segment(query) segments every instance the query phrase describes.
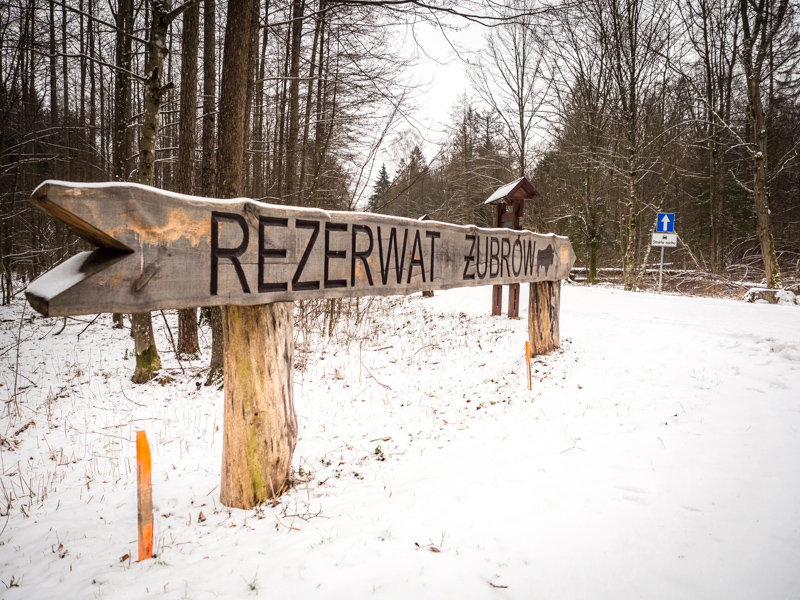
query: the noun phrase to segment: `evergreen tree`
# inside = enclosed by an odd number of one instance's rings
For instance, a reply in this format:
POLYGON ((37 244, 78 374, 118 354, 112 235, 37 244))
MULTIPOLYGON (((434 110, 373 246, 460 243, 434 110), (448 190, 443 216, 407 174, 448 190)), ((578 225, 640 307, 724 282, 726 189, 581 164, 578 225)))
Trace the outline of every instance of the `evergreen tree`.
POLYGON ((391 184, 386 167, 384 162, 381 167, 374 186, 374 193, 369 197, 367 209, 370 212, 377 212, 382 204, 382 201, 391 184))

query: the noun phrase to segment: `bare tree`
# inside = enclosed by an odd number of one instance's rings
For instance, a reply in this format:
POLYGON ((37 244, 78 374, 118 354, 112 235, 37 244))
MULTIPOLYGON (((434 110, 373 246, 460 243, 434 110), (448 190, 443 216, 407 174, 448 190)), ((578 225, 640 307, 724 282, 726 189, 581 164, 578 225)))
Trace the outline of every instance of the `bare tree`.
MULTIPOLYGON (((186 194, 195 194, 196 115, 197 109, 197 65, 199 38, 199 0, 195 0, 184 13, 183 24, 180 107, 180 128, 177 191, 186 194)), ((197 325, 197 308, 179 310, 179 321, 178 352, 193 355, 199 353, 199 345, 197 325)))
MULTIPOLYGON (((172 87, 172 83, 163 84, 163 74, 164 60, 168 53, 166 39, 169 26, 194 0, 173 9, 170 0, 151 0, 151 25, 147 48, 148 56, 144 94, 144 113, 139 148, 138 183, 148 185, 154 185, 156 143, 158 135, 159 114, 164 94, 172 87)), ((134 382, 141 383, 149 381, 160 368, 161 362, 155 344, 150 313, 136 313, 131 316, 131 327, 135 345, 136 367, 132 378, 134 382)))
MULTIPOLYGON (((719 274, 723 272, 723 234, 724 180, 723 158, 727 149, 725 143, 730 125, 734 91, 733 85, 740 31, 739 25, 737 0, 698 0, 677 3, 686 34, 686 40, 697 57, 703 78, 694 86, 694 91, 702 100, 702 106, 694 116, 706 151, 705 175, 707 179, 707 191, 709 203, 710 247, 710 260, 712 272, 719 274)), ((686 75, 685 80, 692 82, 692 75, 686 75)))
POLYGON ((501 8, 498 14, 505 19, 514 14, 514 19, 505 20, 487 34, 485 47, 479 57, 476 68, 470 71, 470 78, 480 98, 503 120, 517 156, 518 165, 517 176, 529 175, 531 146, 534 141, 534 132, 543 117, 540 113, 547 100, 550 78, 546 76, 542 38, 537 32, 537 22, 534 16, 525 10, 534 7, 530 0, 525 0, 522 6, 514 10, 501 8))
POLYGON ((570 171, 581 175, 576 179, 570 178, 574 188, 571 195, 576 201, 574 209, 568 208, 565 215, 578 223, 579 240, 586 250, 587 281, 591 284, 596 282, 598 254, 602 238, 602 229, 605 218, 605 202, 608 198, 603 171, 608 166, 609 104, 616 101, 611 86, 610 71, 607 67, 606 46, 596 43, 599 37, 595 24, 585 19, 579 6, 567 4, 557 13, 557 17, 551 27, 547 50, 552 59, 553 84, 560 127, 557 143, 570 171))
POLYGON ((782 286, 780 271, 776 253, 769 206, 770 188, 768 165, 768 124, 762 96, 762 85, 767 81, 774 66, 772 50, 777 38, 783 34, 790 22, 787 18, 789 0, 740 0, 740 15, 742 27, 742 41, 740 49, 740 58, 745 74, 747 87, 748 117, 750 122, 753 148, 751 152, 753 164, 753 196, 757 222, 757 233, 763 261, 767 288, 777 289, 782 286))

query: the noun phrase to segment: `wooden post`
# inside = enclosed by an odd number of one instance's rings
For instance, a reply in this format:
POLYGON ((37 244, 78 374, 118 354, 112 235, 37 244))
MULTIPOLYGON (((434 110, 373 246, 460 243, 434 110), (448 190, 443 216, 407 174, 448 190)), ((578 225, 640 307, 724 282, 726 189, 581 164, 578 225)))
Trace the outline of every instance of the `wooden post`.
POLYGON ((516 319, 519 317, 519 308, 520 284, 509 284, 508 317, 516 319))
POLYGON ((528 323, 529 336, 532 356, 546 354, 560 347, 559 319, 560 309, 560 292, 561 282, 539 281, 530 284, 528 323))
POLYGON ((153 536, 152 494, 151 475, 151 459, 149 445, 144 431, 136 431, 137 478, 138 539, 138 560, 141 561, 152 558, 153 536))
POLYGON ((293 302, 283 302, 253 306, 226 306, 222 308, 224 340, 224 401, 223 452, 220 500, 227 507, 250 508, 285 491, 291 472, 291 459, 297 439, 298 427, 293 401, 293 302))
POLYGON ((531 355, 530 342, 526 340, 525 345, 526 371, 527 373, 527 389, 530 391, 532 388, 531 365, 530 363, 531 355))
POLYGON ((492 293, 492 316, 497 316, 501 315, 502 311, 502 285, 494 285, 492 293))

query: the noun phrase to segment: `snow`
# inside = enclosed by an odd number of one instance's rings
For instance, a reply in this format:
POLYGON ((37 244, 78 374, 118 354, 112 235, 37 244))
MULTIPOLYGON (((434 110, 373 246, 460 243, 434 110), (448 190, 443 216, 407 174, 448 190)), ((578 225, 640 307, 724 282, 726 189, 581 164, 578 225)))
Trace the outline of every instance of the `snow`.
POLYGON ((494 192, 483 204, 490 204, 499 199, 506 197, 513 189, 523 178, 521 177, 503 186, 494 192))
POLYGON ((58 271, 52 270, 46 272, 28 285, 26 292, 43 301, 48 302, 64 291, 78 284, 88 276, 85 267, 87 260, 90 256, 91 252, 83 252, 71 257, 59 265, 58 271))
MULTIPOLYGON (((390 598, 769 598, 793 596, 800 587, 800 313, 797 307, 627 292, 612 288, 563 286, 561 313, 562 351, 535 359, 533 392, 526 391, 524 356, 527 319, 490 318, 491 290, 486 286, 373 302, 371 321, 347 321, 337 339, 298 335, 294 392, 301 432, 293 463, 300 483, 274 506, 228 511, 219 501, 223 391, 202 384, 211 336, 203 329, 204 358, 177 365, 161 315, 153 315, 166 374, 174 379, 137 386, 128 381, 133 368, 128 332, 111 329, 110 317, 71 319, 59 336, 62 320, 35 317, 19 303, 0 309, 0 386, 3 445, 0 468, 0 598, 33 600, 55 598, 247 598, 251 597, 390 598), (153 454, 156 559, 136 563, 135 430, 146 430, 153 454)), ((177 335, 176 315, 169 313, 172 332, 177 335)))
POLYGON ((789 305, 800 304, 800 296, 796 296, 792 291, 784 289, 777 290, 756 286, 749 288, 741 300, 747 302, 753 302, 763 304, 770 302, 763 298, 758 298, 759 295, 774 294, 778 305, 789 305))

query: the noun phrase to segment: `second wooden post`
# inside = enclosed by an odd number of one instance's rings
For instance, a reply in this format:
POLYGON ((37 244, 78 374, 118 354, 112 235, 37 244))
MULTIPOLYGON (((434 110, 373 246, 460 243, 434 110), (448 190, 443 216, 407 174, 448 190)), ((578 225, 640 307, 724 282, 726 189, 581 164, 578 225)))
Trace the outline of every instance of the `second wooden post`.
POLYGON ((561 282, 541 281, 530 284, 528 320, 529 337, 532 356, 546 354, 560 347, 559 317, 560 313, 560 296, 561 282))

